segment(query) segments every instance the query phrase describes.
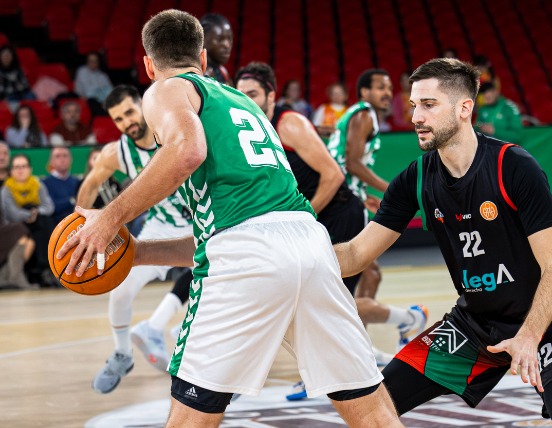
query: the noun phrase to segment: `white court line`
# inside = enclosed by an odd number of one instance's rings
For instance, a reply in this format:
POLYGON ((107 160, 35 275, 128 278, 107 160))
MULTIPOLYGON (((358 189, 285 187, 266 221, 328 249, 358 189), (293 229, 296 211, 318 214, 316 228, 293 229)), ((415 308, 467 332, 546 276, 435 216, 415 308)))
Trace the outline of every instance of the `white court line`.
MULTIPOLYGON (((19 320, 15 320, 7 319, 4 320, 0 319, 0 326, 13 326, 13 325, 38 323, 47 322, 60 322, 80 320, 85 320, 101 318, 103 319, 107 319, 107 312, 101 312, 101 313, 85 315, 66 316, 64 317, 49 317, 27 318, 19 320)), ((133 311, 133 316, 150 315, 152 311, 150 310, 145 310, 141 311, 133 311)))
POLYGON ((95 343, 107 340, 112 338, 111 334, 110 336, 104 336, 95 338, 85 339, 77 341, 60 343, 61 344, 48 345, 39 347, 29 348, 24 350, 0 354, 0 360, 25 355, 31 354, 44 351, 56 350, 80 345, 84 344, 95 343))

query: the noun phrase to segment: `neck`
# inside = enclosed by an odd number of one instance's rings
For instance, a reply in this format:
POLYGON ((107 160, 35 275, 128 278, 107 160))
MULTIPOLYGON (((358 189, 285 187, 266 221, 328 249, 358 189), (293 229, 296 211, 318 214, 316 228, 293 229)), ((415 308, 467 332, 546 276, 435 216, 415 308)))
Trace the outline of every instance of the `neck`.
POLYGON ((0 179, 5 179, 9 176, 8 169, 1 169, 0 172, 0 179))
POLYGON ((474 160, 478 145, 477 137, 472 127, 471 126, 463 131, 458 132, 453 138, 449 140, 443 148, 437 149, 442 162, 453 178, 462 178, 468 171, 474 160))
POLYGON ((176 68, 164 69, 163 71, 157 70, 156 76, 156 80, 162 80, 186 73, 191 72, 195 73, 201 76, 204 74, 201 69, 197 67, 186 67, 184 68, 176 68))
POLYGON ((270 122, 274 116, 275 103, 271 103, 268 105, 268 109, 266 113, 267 118, 268 118, 270 122))
POLYGON ((143 149, 150 149, 155 145, 155 141, 153 133, 150 128, 147 128, 146 132, 144 136, 144 137, 139 140, 134 141, 137 146, 143 149))

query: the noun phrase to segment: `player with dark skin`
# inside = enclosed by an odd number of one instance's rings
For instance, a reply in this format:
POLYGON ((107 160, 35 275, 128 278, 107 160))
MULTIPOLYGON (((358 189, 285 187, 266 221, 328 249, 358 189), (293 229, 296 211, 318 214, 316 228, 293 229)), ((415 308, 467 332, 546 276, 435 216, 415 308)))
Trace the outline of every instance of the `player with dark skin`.
POLYGON ((204 47, 207 51, 207 58, 208 64, 204 75, 212 77, 221 83, 233 85, 232 79, 224 65, 228 62, 230 57, 233 43, 233 33, 229 22, 224 16, 214 13, 210 13, 203 16, 200 21, 204 30, 204 47))

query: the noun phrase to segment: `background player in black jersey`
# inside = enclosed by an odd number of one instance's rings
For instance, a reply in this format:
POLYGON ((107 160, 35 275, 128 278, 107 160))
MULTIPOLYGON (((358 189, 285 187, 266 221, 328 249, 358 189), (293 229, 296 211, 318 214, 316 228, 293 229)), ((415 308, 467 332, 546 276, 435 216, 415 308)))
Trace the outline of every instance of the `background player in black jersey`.
POLYGON ((233 34, 231 26, 227 18, 220 14, 216 13, 209 13, 199 19, 204 31, 204 47, 207 51, 207 57, 208 61, 207 68, 204 75, 212 77, 221 83, 227 84, 232 86, 232 80, 228 71, 224 65, 227 63, 230 57, 233 44, 233 34))
POLYGON ((459 297, 455 306, 444 318, 408 344, 384 370, 385 381, 400 415, 437 396, 455 393, 474 408, 493 388, 509 369, 540 391, 547 407, 552 408, 552 368, 550 364, 552 307, 552 197, 546 177, 534 159, 524 150, 474 132, 471 120, 479 83, 478 72, 470 65, 454 59, 434 59, 420 66, 410 77, 412 84, 411 103, 414 108, 413 120, 420 147, 427 152, 393 180, 373 221, 353 241, 335 246, 343 275, 351 275, 361 270, 395 241, 420 207, 429 229, 435 234, 459 297))
MULTIPOLYGON (((236 76, 236 88, 250 97, 268 117, 282 142, 288 160, 298 183, 298 188, 310 201, 313 208, 318 215, 318 220, 326 227, 333 243, 346 242, 358 234, 365 226, 364 206, 348 187, 341 169, 330 155, 311 122, 301 114, 283 106, 277 106, 275 102, 276 92, 276 79, 272 69, 267 63, 253 62, 239 70, 236 76)), ((368 297, 356 298, 359 314, 364 323, 388 323, 398 325, 402 332, 410 333, 417 332, 414 336, 423 330, 427 316, 425 312, 384 305, 368 297)), ((360 274, 343 279, 345 284, 353 296, 360 274)), ((379 365, 386 365, 392 356, 378 350, 374 350, 379 365)), ((305 398, 302 393, 297 398, 305 398)))

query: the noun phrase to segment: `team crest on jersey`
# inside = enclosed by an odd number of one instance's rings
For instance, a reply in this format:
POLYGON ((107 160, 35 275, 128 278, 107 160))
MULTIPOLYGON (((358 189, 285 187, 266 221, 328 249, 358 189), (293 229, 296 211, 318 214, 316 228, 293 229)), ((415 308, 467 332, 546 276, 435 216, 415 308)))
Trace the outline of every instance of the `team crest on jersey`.
POLYGON ((481 204, 480 209, 480 213, 483 218, 488 221, 492 221, 498 217, 498 211, 497 207, 493 202, 489 201, 486 201, 481 204))
POLYGON ((444 216, 437 207, 434 212, 435 218, 443 224, 444 224, 444 216))

